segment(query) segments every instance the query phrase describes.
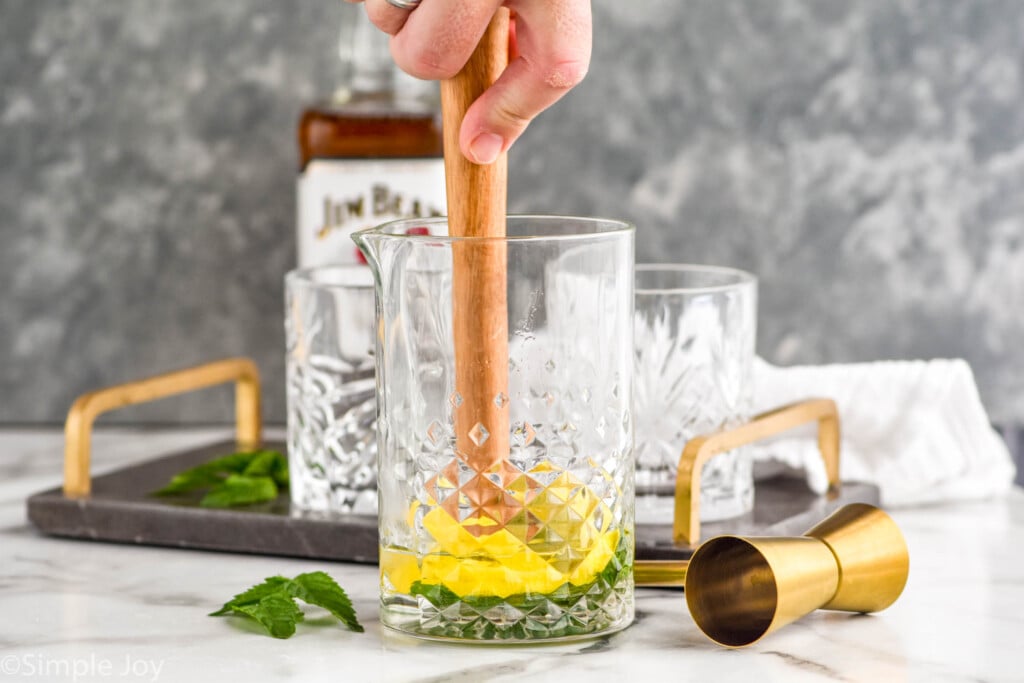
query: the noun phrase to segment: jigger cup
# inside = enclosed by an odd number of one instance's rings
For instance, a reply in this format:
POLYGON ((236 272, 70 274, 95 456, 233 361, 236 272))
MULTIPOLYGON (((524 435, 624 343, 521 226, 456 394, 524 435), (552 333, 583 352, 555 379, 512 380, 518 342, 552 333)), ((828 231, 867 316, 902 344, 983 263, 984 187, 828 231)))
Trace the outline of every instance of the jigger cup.
POLYGON ((684 585, 688 607, 698 627, 712 640, 727 647, 743 647, 819 608, 869 613, 887 608, 901 595, 909 573, 909 557, 905 540, 893 520, 881 510, 867 504, 852 504, 843 507, 801 537, 754 537, 718 536, 707 541, 696 550, 689 563, 684 585))

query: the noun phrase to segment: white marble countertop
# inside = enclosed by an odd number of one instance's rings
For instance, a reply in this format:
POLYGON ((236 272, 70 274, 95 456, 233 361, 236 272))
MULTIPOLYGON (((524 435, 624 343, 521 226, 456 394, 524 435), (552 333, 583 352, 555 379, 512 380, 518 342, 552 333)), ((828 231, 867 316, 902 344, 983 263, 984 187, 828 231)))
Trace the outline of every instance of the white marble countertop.
MULTIPOLYGON (((63 540, 41 536, 25 520, 25 497, 60 483, 63 435, 57 430, 7 430, 0 431, 0 681, 251 681, 295 679, 305 681, 607 681, 672 679, 678 681, 1022 681, 1024 669, 1017 649, 1024 641, 1024 492, 1016 488, 1007 500, 897 511, 893 514, 911 545, 911 575, 903 597, 887 611, 868 616, 818 612, 743 650, 724 650, 704 638, 688 616, 681 592, 638 589, 636 624, 616 636, 572 645, 517 647, 456 646, 417 641, 383 632, 377 620, 376 567, 63 540), (358 635, 312 615, 290 640, 275 640, 239 620, 205 616, 234 593, 273 574, 290 575, 319 569, 332 573, 349 592, 367 632, 358 635)), ((211 442, 231 435, 226 429, 176 431, 102 430, 94 436, 94 472, 107 471, 150 454, 211 442)))

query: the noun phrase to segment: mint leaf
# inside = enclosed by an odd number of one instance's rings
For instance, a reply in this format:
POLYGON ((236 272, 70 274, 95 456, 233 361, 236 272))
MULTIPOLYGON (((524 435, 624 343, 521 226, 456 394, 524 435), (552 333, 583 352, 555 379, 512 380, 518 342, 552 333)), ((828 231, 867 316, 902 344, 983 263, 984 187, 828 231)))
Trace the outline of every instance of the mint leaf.
POLYGON ((288 466, 287 458, 278 451, 267 450, 260 451, 244 470, 243 474, 250 476, 270 476, 278 485, 287 487, 289 483, 288 466))
POLYGON ((232 612, 232 607, 256 603, 265 596, 277 593, 287 594, 284 585, 290 581, 286 577, 280 576, 267 577, 264 582, 256 585, 236 595, 219 610, 210 614, 209 616, 222 616, 232 612))
POLYGON ((281 454, 275 451, 265 450, 254 453, 252 459, 249 460, 241 474, 248 476, 270 476, 273 470, 278 458, 282 458, 281 454))
POLYGON ((153 492, 150 495, 165 496, 188 492, 200 488, 204 488, 219 483, 222 479, 214 474, 205 475, 183 473, 174 476, 166 486, 153 492))
POLYGON ((304 619, 304 614, 289 596, 278 593, 272 593, 262 597, 258 602, 231 606, 232 611, 252 617, 262 624, 274 638, 288 638, 295 633, 296 624, 304 619))
POLYGON ((270 474, 278 485, 284 489, 288 488, 290 484, 290 477, 287 457, 275 451, 277 456, 270 474))
POLYGON ((267 476, 259 476, 255 477, 233 474, 228 477, 224 482, 211 488, 200 502, 200 506, 211 508, 222 508, 240 505, 246 505, 274 500, 279 492, 278 488, 273 479, 267 476))
POLYGON ((347 595, 334 579, 323 571, 303 573, 291 580, 281 576, 274 576, 236 595, 221 608, 208 616, 242 615, 255 619, 266 628, 271 635, 277 638, 287 638, 294 634, 297 622, 304 620, 304 614, 295 602, 295 597, 309 604, 324 607, 353 631, 360 632, 364 630, 347 595))
MULTIPOLYGON (((503 597, 472 595, 460 596, 442 584, 432 584, 416 581, 411 584, 410 594, 424 598, 436 607, 440 612, 459 604, 465 605, 482 614, 500 603, 505 603, 524 613, 545 612, 554 606, 564 611, 564 617, 550 629, 562 636, 580 635, 586 633, 588 628, 570 617, 572 610, 576 608, 580 600, 599 594, 606 595, 627 580, 631 571, 632 541, 628 536, 623 535, 612 558, 592 581, 579 585, 566 582, 547 594, 530 593, 516 594, 503 597)), ((466 624, 440 622, 425 628, 425 632, 442 637, 485 639, 502 638, 527 639, 533 635, 528 621, 499 626, 489 622, 474 621, 466 624)))
POLYGON ((251 452, 238 452, 215 459, 184 471, 174 476, 167 486, 154 492, 154 495, 171 495, 183 493, 219 484, 232 474, 242 474, 265 453, 272 453, 286 463, 287 459, 277 451, 255 451, 251 452))
POLYGON ((444 585, 438 584, 429 584, 418 581, 414 581, 410 588, 410 594, 424 597, 433 605, 440 610, 449 607, 458 603, 463 599, 444 585))
POLYGON ((200 502, 202 507, 221 508, 265 502, 275 499, 279 493, 279 486, 288 487, 288 463, 284 455, 275 450, 259 450, 250 452, 239 452, 218 458, 175 475, 165 487, 151 494, 161 496, 181 494, 203 489, 208 490, 200 502))
POLYGON ((307 603, 325 608, 341 621, 351 630, 358 632, 363 632, 364 628, 359 622, 353 606, 345 591, 326 572, 319 571, 301 574, 286 585, 290 595, 300 599, 307 603))

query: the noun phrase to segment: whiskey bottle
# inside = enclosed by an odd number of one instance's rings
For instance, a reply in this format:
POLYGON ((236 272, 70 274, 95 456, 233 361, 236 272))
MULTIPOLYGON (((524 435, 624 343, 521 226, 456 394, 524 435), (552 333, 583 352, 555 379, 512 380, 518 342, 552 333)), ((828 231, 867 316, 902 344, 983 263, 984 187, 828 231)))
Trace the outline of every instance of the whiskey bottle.
POLYGON ((339 50, 345 79, 330 99, 304 109, 298 126, 299 172, 297 187, 297 249, 299 267, 363 261, 349 234, 397 218, 444 215, 446 206, 439 99, 436 84, 416 80, 400 71, 390 57, 387 35, 374 28, 364 16, 357 16, 354 28, 351 15, 343 26, 339 50))

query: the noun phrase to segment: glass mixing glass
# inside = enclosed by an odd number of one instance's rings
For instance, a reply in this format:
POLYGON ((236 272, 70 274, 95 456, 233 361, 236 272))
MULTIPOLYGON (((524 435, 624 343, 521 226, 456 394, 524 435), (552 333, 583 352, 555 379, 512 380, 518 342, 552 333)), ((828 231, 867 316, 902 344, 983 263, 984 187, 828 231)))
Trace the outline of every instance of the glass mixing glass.
POLYGON ((354 235, 374 269, 376 278, 380 554, 382 622, 390 628, 423 637, 498 642, 574 639, 621 630, 633 620, 634 491, 632 389, 633 361, 633 226, 620 222, 587 218, 523 216, 507 218, 507 238, 449 238, 445 219, 399 221, 354 235), (453 260, 494 253, 505 266, 505 286, 499 288, 507 306, 507 332, 488 345, 487 364, 497 360, 508 369, 499 373, 505 389, 487 397, 486 420, 464 419, 466 398, 457 386, 453 302, 453 260), (487 450, 489 459, 473 456, 487 450))

